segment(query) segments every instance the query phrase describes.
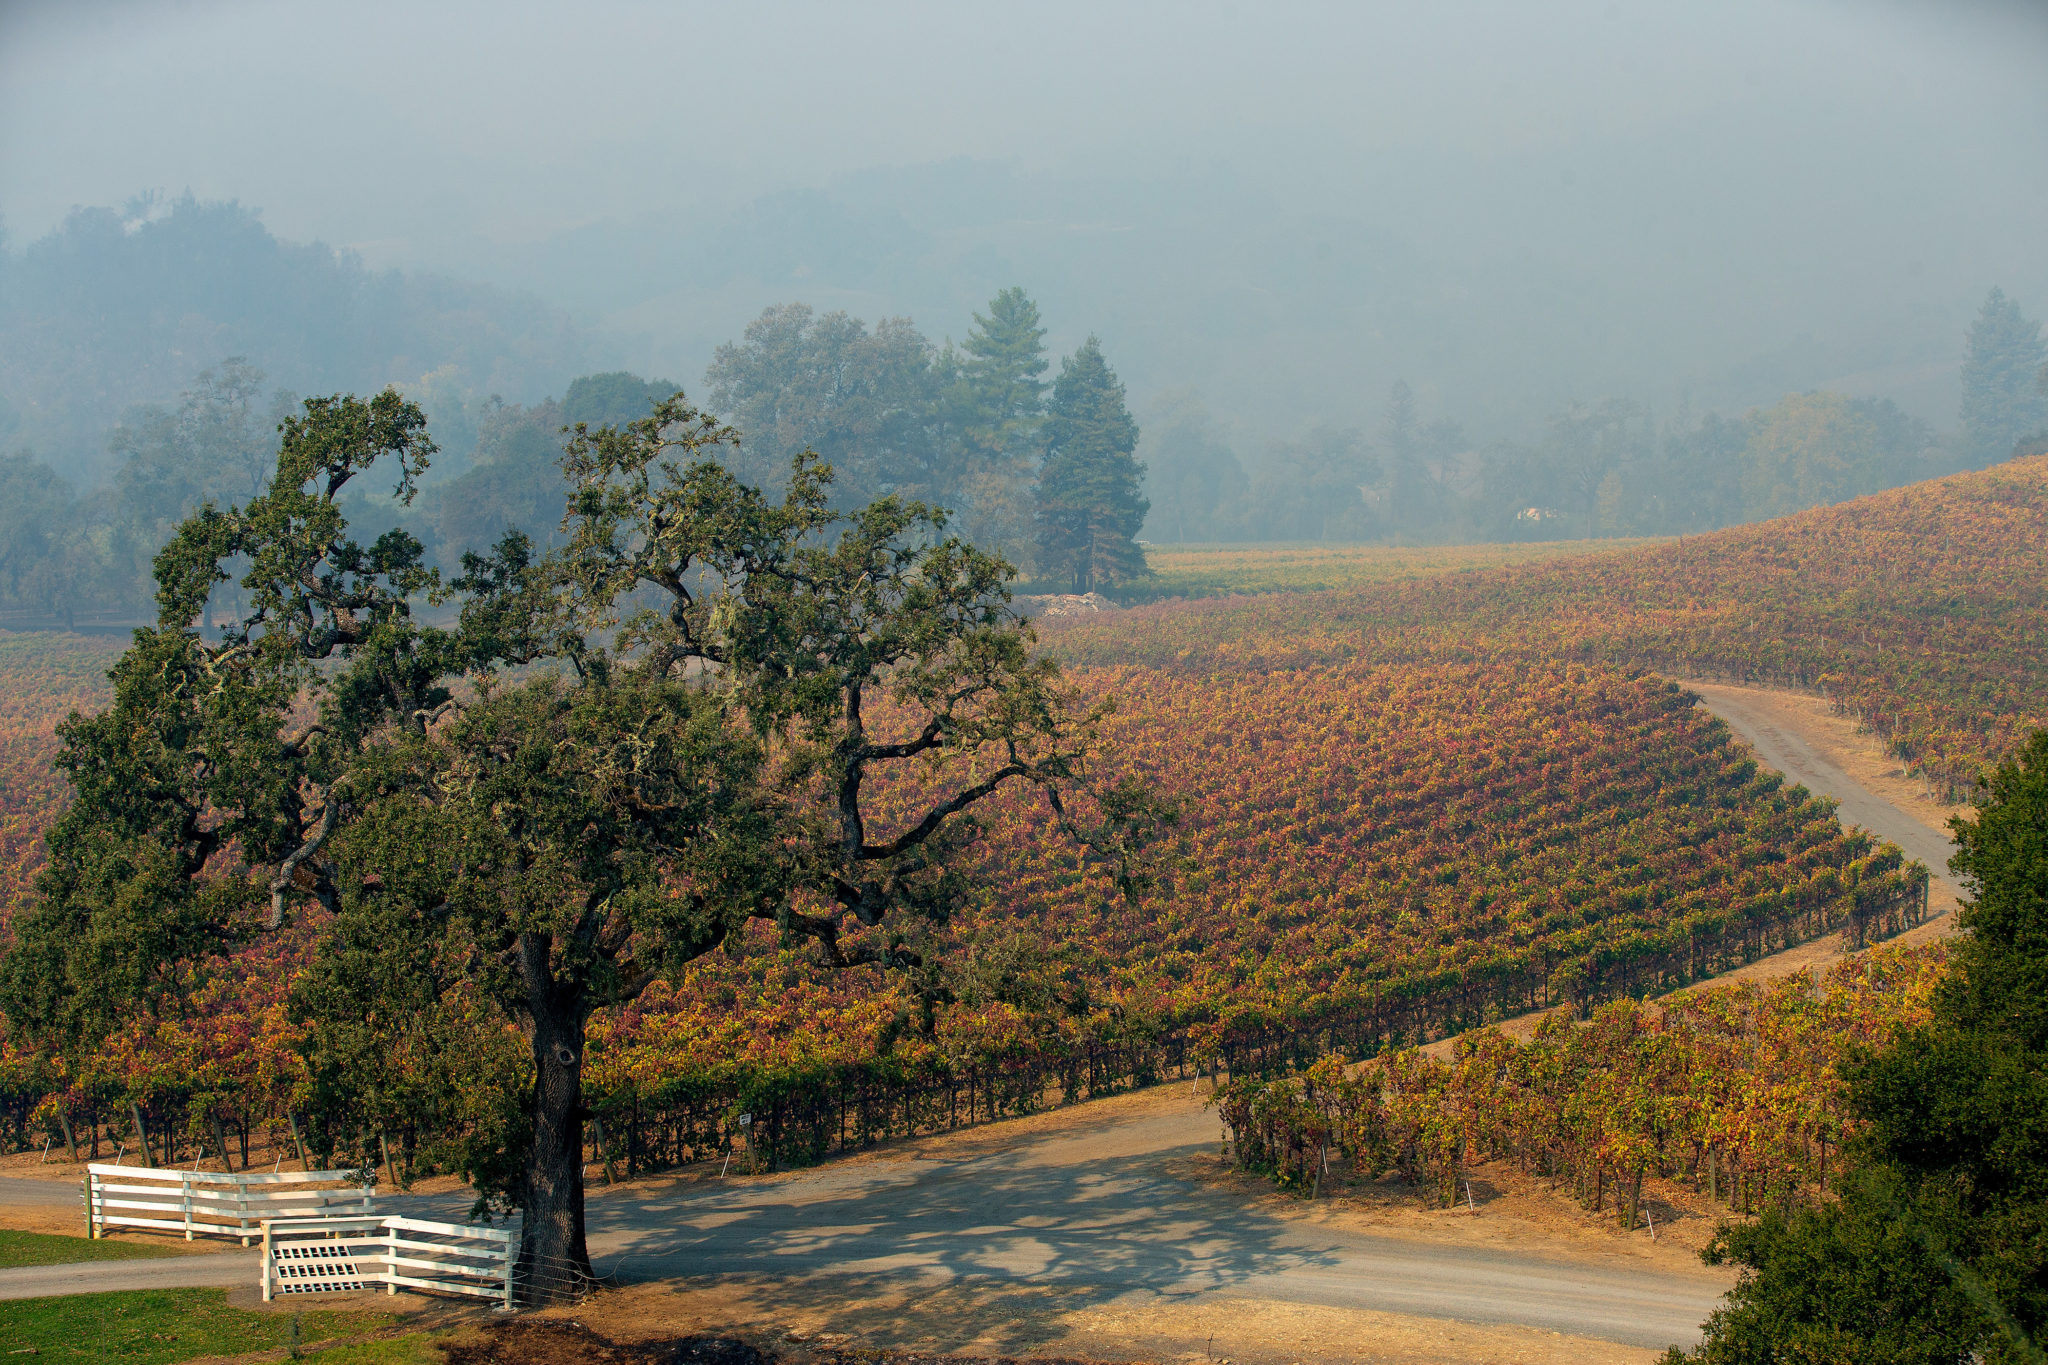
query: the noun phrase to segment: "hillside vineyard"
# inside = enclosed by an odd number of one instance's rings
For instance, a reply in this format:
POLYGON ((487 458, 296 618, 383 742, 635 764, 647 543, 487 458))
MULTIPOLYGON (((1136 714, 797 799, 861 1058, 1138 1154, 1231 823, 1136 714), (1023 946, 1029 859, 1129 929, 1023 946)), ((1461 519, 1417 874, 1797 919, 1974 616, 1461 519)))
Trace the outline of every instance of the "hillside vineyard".
POLYGON ((2048 719, 2048 456, 2037 456, 1781 518, 1634 550, 1321 593, 1145 607, 1104 622, 1050 625, 1047 640, 1065 658, 1081 664, 1141 664, 1188 673, 1278 670, 1359 658, 1380 662, 1420 659, 1575 659, 1713 680, 1743 681, 1822 692, 1859 719, 1956 800, 1968 797, 1978 771, 2048 719))
MULTIPOLYGON (((961 865, 967 904, 947 925, 900 925, 927 966, 908 976, 826 972, 760 925, 738 946, 593 1022, 588 1070, 606 1153, 633 1169, 683 1162, 729 1145, 733 1114, 754 1113, 759 1158, 792 1162, 894 1133, 980 1120, 1194 1070, 1263 1073, 1334 1050, 1362 1057, 1533 1007, 1657 993, 1840 925, 1874 939, 1918 921, 1926 872, 1837 825, 1828 806, 1763 774, 1682 691, 1643 669, 1820 687, 1953 787, 2048 710, 2048 622, 2043 595, 2048 459, 2030 459, 1780 520, 1662 545, 1331 592, 1159 605, 1045 630, 1084 697, 1115 702, 1105 780, 1140 775, 1182 805, 1182 823, 1156 884, 1134 905, 1057 838, 1046 809, 1019 796, 988 809, 961 865)), ((97 1060, 66 1070, 10 1049, 4 1107, 24 1140, 40 1104, 64 1108, 93 1139, 134 1101, 159 1132, 189 1131, 209 1111, 256 1132, 318 1107, 282 1005, 299 962, 288 944, 215 982, 206 1020, 140 1023, 97 1060)), ((47 772, 55 716, 95 700, 112 643, 21 639, 0 660, 10 682, 6 759, 26 781, 9 781, 7 894, 22 895, 62 784, 47 772)), ((382 1125, 419 1169, 481 1118, 438 1101, 451 1059, 424 1038, 397 1054, 382 1125)), ((456 1001, 469 1030, 465 1067, 517 1067, 517 1041, 456 1001)))
POLYGON ((43 831, 70 792, 66 776, 51 765, 58 746, 55 727, 73 710, 95 711, 111 693, 104 675, 119 655, 118 641, 36 635, 0 635, 0 911, 9 915, 32 888, 35 873, 44 863, 43 831))
MULTIPOLYGON (((1095 670, 1079 679, 1088 692, 1120 701, 1109 728, 1120 762, 1184 801, 1183 853, 1160 887, 1136 907, 1049 837, 1044 808, 1019 799, 994 812, 967 871, 979 899, 927 948, 965 964, 928 1038, 902 1026, 898 987, 866 973, 832 973, 758 932, 738 959, 703 959, 680 986, 592 1025, 590 1084, 628 1163, 669 1164, 719 1148, 731 1112, 755 1113, 761 1157, 801 1161, 846 1143, 1026 1109, 1195 1068, 1265 1069, 1336 1045, 1361 1055, 1531 1007, 1667 988, 1847 922, 1896 929, 1920 913, 1925 873, 1836 824, 1827 805, 1762 773, 1678 687, 1601 668, 1446 665, 1245 673, 1196 688, 1156 669, 1095 670), (977 983, 973 974, 1007 935, 1036 946, 1003 964, 1010 988, 977 983)), ((205 1020, 138 1025, 90 1075, 54 1076, 17 1053, 9 1081, 17 1123, 54 1087, 85 1117, 114 1118, 132 1097, 170 1128, 198 1109, 228 1108, 242 1128, 280 1122, 297 1056, 277 1004, 281 972, 254 970, 221 983, 205 1020)), ((405 1151, 428 1152, 462 1117, 394 1108, 405 1151)))

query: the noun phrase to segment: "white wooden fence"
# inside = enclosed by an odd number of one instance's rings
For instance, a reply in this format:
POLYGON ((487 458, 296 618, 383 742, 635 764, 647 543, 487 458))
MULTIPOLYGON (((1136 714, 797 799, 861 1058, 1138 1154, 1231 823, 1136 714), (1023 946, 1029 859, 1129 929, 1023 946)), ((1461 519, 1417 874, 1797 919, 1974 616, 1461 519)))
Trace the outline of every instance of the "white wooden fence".
POLYGON ((85 1188, 89 1237, 98 1238, 111 1226, 130 1226, 182 1232, 188 1242, 198 1236, 239 1237, 245 1247, 271 1220, 317 1218, 345 1212, 366 1217, 376 1213, 372 1186, 358 1183, 360 1173, 349 1171, 238 1173, 164 1169, 95 1163, 88 1166, 85 1188))
POLYGON ((270 1302, 275 1295, 359 1290, 382 1284, 393 1295, 401 1288, 495 1299, 508 1311, 513 1305, 516 1237, 513 1231, 389 1216, 298 1218, 263 1223, 262 1299, 270 1302))

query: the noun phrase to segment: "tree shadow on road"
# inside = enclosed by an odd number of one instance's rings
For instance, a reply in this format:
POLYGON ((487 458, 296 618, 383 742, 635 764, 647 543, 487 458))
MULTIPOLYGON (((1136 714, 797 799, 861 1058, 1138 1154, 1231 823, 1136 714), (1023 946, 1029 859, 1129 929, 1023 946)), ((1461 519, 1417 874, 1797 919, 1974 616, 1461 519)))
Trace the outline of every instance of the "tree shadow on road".
POLYGON ((955 1161, 908 1161, 822 1168, 789 1179, 689 1191, 618 1191, 593 1200, 594 1250, 600 1271, 623 1282, 716 1277, 738 1298, 761 1307, 809 1305, 835 1330, 866 1339, 883 1330, 894 1341, 940 1344, 976 1340, 984 1350, 1024 1351, 1059 1336, 1058 1317, 1138 1291, 1169 1298, 1231 1290, 1252 1278, 1336 1263, 1334 1250, 1317 1250, 1315 1231, 1253 1211, 1165 1174, 1157 1151, 1070 1165, 1037 1164, 1020 1151, 955 1161))

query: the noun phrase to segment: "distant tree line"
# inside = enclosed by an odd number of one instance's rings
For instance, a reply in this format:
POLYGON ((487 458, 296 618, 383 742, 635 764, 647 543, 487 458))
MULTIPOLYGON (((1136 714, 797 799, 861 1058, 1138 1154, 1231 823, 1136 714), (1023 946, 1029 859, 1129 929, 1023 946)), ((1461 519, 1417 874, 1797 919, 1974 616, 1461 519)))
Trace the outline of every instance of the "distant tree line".
MULTIPOLYGON (((1140 576, 1145 564, 1135 538, 1148 512, 1135 450, 1139 436, 1120 381, 1093 336, 1064 359, 1052 379, 1038 309, 1021 288, 999 292, 960 343, 933 344, 905 319, 887 319, 872 328, 840 311, 819 315, 800 303, 768 308, 736 342, 719 348, 705 379, 710 409, 742 433, 726 460, 746 483, 778 490, 797 452, 814 449, 836 469, 840 501, 848 507, 888 494, 946 509, 952 529, 993 550, 1049 589, 1084 592, 1140 576)), ((178 403, 131 408, 108 441, 114 476, 84 493, 59 471, 25 453, 0 462, 0 612, 49 621, 147 615, 152 596, 151 559, 181 520, 203 505, 242 506, 265 492, 278 424, 296 402, 244 357, 232 357, 200 375, 178 403)), ((530 404, 467 400, 429 374, 416 386, 442 443, 409 504, 378 490, 349 491, 349 516, 370 535, 402 528, 451 572, 462 549, 520 530, 545 548, 561 535, 563 445, 574 430, 636 421, 682 386, 611 371, 578 378, 557 397, 530 404)))
MULTIPOLYGON (((1038 308, 1020 287, 997 293, 959 342, 934 343, 903 317, 875 323, 794 303, 769 308, 715 355, 704 379, 705 407, 741 432, 728 461, 746 482, 774 490, 799 450, 815 449, 835 468, 844 505, 890 494, 947 509, 950 529, 1010 560, 1032 590, 1082 592, 1143 581, 1143 539, 1155 542, 1312 541, 1439 543, 1686 533, 1775 516, 2048 447, 2048 344, 2014 301, 1994 289, 1966 337, 1959 432, 1947 441, 1887 400, 1806 392, 1736 417, 1680 411, 1662 420, 1632 399, 1566 406, 1529 439, 1474 447, 1454 420, 1425 413, 1406 382, 1394 383, 1374 431, 1317 426, 1240 459, 1223 426, 1194 395, 1167 396, 1143 445, 1122 384, 1093 336, 1053 368, 1038 308)), ((279 419, 295 400, 239 355, 201 374, 176 404, 131 407, 106 442, 112 478, 81 492, 83 460, 54 467, 25 452, 0 459, 0 614, 18 620, 132 619, 149 613, 151 557, 181 519, 203 504, 242 505, 262 493, 279 419)), ((370 532, 403 528, 451 572, 458 551, 518 529, 544 547, 559 536, 562 445, 573 428, 632 422, 680 386, 623 372, 584 375, 556 397, 525 405, 467 396, 443 367, 404 387, 430 412, 441 445, 413 503, 351 490, 350 518, 370 532)))
POLYGON ((1094 336, 1064 359, 1051 383, 1040 312, 1024 290, 1012 286, 996 295, 959 344, 934 345, 905 318, 885 319, 872 329, 841 311, 818 315, 801 303, 768 308, 736 342, 719 347, 707 375, 709 406, 742 432, 742 478, 768 485, 803 448, 816 449, 845 479, 848 499, 891 493, 948 508, 961 535, 1004 556, 1045 587, 1084 592, 1143 574, 1145 563, 1135 540, 1149 510, 1135 453, 1140 431, 1128 408, 1124 389, 1094 336))
POLYGON ((1316 427, 1292 438, 1270 440, 1251 458, 1241 457, 1212 413, 1192 394, 1170 395, 1150 419, 1147 538, 1155 542, 1304 541, 1458 542, 1683 533, 1777 516, 1964 468, 1978 467, 2048 446, 2048 346, 2014 301, 1994 288, 1965 339, 1959 433, 1947 442, 1888 400, 1805 392, 1737 417, 1680 411, 1661 421, 1641 403, 1623 399, 1565 406, 1528 439, 1473 445, 1453 419, 1425 419, 1408 384, 1393 383, 1376 429, 1316 427))
MULTIPOLYGON (((959 343, 934 344, 904 318, 885 319, 871 327, 843 312, 818 313, 799 302, 767 308, 737 340, 718 348, 705 377, 706 407, 741 434, 723 460, 749 485, 779 490, 797 453, 813 450, 835 469, 838 502, 848 508, 887 494, 947 510, 950 529, 995 552, 1045 587, 1085 592, 1144 573, 1136 537, 1146 515, 1136 422, 1099 341, 1091 336, 1051 372, 1039 310, 1021 287, 998 292, 959 343)), ((615 372, 576 379, 561 398, 523 407, 496 400, 460 410, 456 429, 470 436, 471 453, 443 483, 429 483, 413 509, 382 508, 431 549, 489 543, 506 530, 520 529, 545 546, 560 532, 562 441, 576 427, 629 423, 681 388, 675 382, 615 372)), ((356 511, 358 525, 376 525, 377 507, 356 511)))

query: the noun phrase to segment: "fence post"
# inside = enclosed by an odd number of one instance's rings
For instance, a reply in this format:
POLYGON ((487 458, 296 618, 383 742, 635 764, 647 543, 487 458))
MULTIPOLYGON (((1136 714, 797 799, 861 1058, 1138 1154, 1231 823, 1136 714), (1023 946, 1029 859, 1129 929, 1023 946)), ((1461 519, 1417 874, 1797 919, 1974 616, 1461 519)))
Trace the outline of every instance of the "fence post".
POLYGON ((223 1164, 223 1173, 233 1171, 231 1158, 228 1153, 225 1131, 218 1109, 214 1109, 210 1116, 212 1130, 218 1152, 223 1164))
POLYGON ((188 1242, 194 1240, 192 1209, 193 1191, 191 1173, 180 1171, 181 1200, 183 1208, 184 1236, 188 1242))
POLYGON ((261 1297, 263 1302, 271 1302, 273 1297, 271 1284, 272 1264, 272 1230, 269 1220, 265 1220, 262 1226, 262 1250, 261 1297))
POLYGON ((516 1258, 509 1228, 505 1234, 502 1252, 504 1268, 503 1281, 503 1302, 499 1311, 510 1312, 514 1310, 514 1272, 516 1258))
POLYGON ((88 1171, 82 1182, 82 1192, 84 1196, 89 1240, 98 1238, 99 1234, 95 1217, 93 1193, 94 1176, 88 1171))
POLYGON ((144 1166, 154 1166, 153 1158, 149 1145, 147 1135, 139 1105, 135 1100, 130 1098, 131 1114, 136 1127, 137 1144, 142 1153, 144 1166))

